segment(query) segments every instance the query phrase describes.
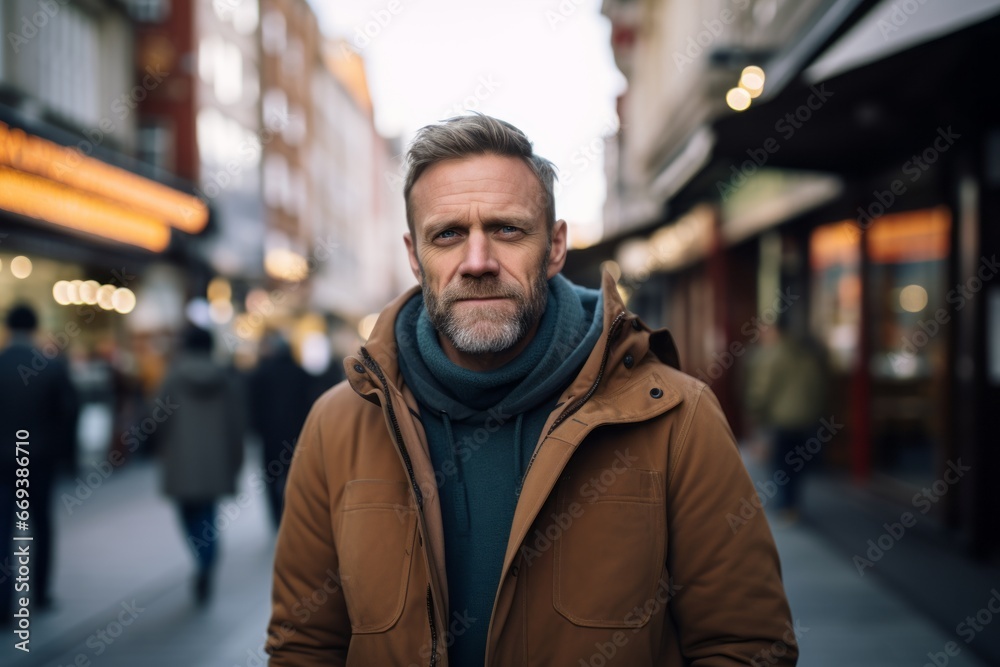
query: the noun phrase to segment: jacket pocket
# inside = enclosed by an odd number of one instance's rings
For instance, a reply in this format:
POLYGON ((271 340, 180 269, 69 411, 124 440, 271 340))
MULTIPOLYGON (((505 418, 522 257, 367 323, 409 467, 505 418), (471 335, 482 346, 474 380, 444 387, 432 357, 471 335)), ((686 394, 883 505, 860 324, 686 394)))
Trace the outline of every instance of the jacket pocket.
POLYGON ((406 483, 384 480, 353 480, 346 483, 337 544, 339 553, 341 582, 354 634, 384 632, 394 625, 401 615, 409 579, 417 524, 415 508, 411 505, 409 488, 406 483))
POLYGON ((632 628, 644 626, 651 616, 649 601, 653 599, 664 571, 666 530, 666 514, 659 471, 628 468, 623 471, 615 471, 614 480, 607 484, 601 478, 603 472, 607 480, 607 469, 588 472, 584 471, 562 479, 558 499, 560 515, 574 517, 573 522, 560 536, 554 546, 553 605, 558 612, 576 625, 589 627, 632 628))

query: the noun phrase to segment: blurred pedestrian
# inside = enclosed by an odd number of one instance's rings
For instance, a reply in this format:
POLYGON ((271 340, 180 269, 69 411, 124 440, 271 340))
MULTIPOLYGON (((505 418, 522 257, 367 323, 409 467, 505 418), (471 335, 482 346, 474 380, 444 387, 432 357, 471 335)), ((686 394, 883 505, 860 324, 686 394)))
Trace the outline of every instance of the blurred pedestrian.
POLYGON ((220 529, 216 519, 218 498, 235 493, 237 477, 242 465, 246 414, 244 391, 236 373, 212 360, 213 339, 209 332, 199 328, 191 328, 184 334, 181 351, 167 373, 151 413, 159 428, 152 436, 162 465, 164 492, 177 503, 187 541, 194 553, 197 567, 194 590, 198 604, 205 604, 210 596, 211 578, 217 559, 220 529))
POLYGON ((263 340, 261 361, 250 377, 251 424, 262 440, 264 480, 271 516, 276 528, 280 525, 283 494, 289 466, 297 438, 314 399, 314 378, 296 362, 286 339, 279 332, 272 332, 263 340))
POLYGON ((58 463, 74 461, 79 403, 76 389, 70 379, 68 368, 53 341, 41 351, 32 339, 39 323, 36 313, 29 305, 16 305, 5 317, 10 339, 0 355, 0 431, 3 447, 0 457, 0 541, 3 545, 3 561, 0 566, 0 614, 8 623, 13 591, 14 565, 11 554, 15 500, 27 500, 28 524, 33 539, 30 543, 31 559, 31 578, 26 597, 30 598, 32 610, 41 610, 51 606, 50 587, 53 538, 51 505, 52 487, 58 463), (19 475, 16 469, 22 467, 14 460, 26 457, 27 477, 19 475), (15 453, 15 440, 28 441, 28 445, 15 453), (28 495, 17 498, 18 489, 23 489, 28 495))
POLYGON ((770 435, 771 443, 771 455, 774 472, 785 471, 787 482, 777 485, 775 507, 784 519, 792 521, 798 519, 803 471, 792 466, 795 450, 816 434, 826 407, 828 375, 825 356, 815 342, 792 335, 783 320, 763 331, 761 338, 762 345, 753 356, 747 379, 747 407, 755 422, 770 435))

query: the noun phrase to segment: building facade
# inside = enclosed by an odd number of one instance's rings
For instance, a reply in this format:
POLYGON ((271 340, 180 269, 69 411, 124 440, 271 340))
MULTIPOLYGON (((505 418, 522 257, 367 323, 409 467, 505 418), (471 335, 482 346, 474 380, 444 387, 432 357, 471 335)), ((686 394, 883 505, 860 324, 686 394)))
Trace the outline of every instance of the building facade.
MULTIPOLYGON (((995 121, 986 110, 997 106, 996 93, 977 75, 1000 31, 1000 3, 890 2, 734 2, 718 3, 606 2, 616 57, 630 84, 619 103, 622 125, 609 166, 608 235, 600 245, 577 256, 568 270, 584 277, 609 256, 634 309, 653 323, 671 328, 682 352, 684 370, 712 385, 739 435, 750 438, 755 428, 743 401, 749 364, 767 329, 783 321, 792 335, 816 341, 832 367, 829 410, 845 426, 815 460, 810 471, 843 486, 820 505, 805 506, 810 518, 852 550, 865 544, 864 515, 846 506, 918 514, 918 529, 929 541, 948 540, 956 551, 988 564, 1000 555, 992 477, 1000 468, 987 419, 1000 394, 997 266, 998 159, 995 121), (752 65, 763 70, 763 91, 742 80, 752 65), (944 483, 959 459, 969 468, 956 486, 944 483)), ((952 578, 908 577, 887 566, 885 576, 922 599, 928 587, 961 589, 952 578)), ((1000 647, 983 643, 984 656, 1000 647)))

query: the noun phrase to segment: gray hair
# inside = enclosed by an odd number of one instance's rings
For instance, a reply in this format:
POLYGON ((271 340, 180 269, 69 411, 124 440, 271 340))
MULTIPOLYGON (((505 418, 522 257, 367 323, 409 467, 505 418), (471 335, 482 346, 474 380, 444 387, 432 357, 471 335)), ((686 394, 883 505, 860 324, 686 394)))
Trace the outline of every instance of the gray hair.
POLYGON ((427 168, 442 161, 480 155, 494 155, 521 158, 538 178, 543 196, 542 207, 545 213, 547 227, 550 233, 555 223, 554 183, 556 178, 554 164, 533 152, 532 144, 521 130, 507 122, 479 113, 471 115, 453 117, 436 124, 426 126, 419 130, 409 147, 406 158, 407 170, 404 189, 407 222, 412 235, 415 229, 410 195, 414 184, 427 168))

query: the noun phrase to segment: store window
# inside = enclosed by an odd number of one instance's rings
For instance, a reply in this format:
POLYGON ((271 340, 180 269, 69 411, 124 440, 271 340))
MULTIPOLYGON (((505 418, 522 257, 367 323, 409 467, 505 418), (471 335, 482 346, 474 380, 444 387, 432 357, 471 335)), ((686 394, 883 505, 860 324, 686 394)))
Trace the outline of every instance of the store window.
POLYGON ((856 221, 846 221, 817 227, 810 240, 810 262, 812 278, 811 330, 825 344, 834 373, 832 392, 841 414, 853 414, 857 408, 851 401, 859 377, 868 391, 865 430, 870 441, 853 455, 864 457, 860 469, 871 470, 874 482, 892 495, 898 491, 902 497, 934 480, 938 463, 944 460, 949 378, 948 355, 951 312, 946 288, 951 218, 945 207, 881 216, 868 228, 864 245, 856 221), (867 278, 862 279, 862 252, 866 252, 867 278), (862 326, 869 345, 862 358, 862 326), (868 315, 863 325, 862 310, 868 315))
POLYGON ((838 374, 843 375, 850 373, 857 362, 861 308, 860 249, 860 229, 852 222, 840 222, 819 227, 813 232, 810 244, 810 266, 812 274, 812 291, 811 330, 816 339, 823 342, 828 352, 832 369, 838 374))
POLYGON ((874 471, 913 485, 924 485, 934 480, 939 456, 943 461, 946 411, 948 403, 948 338, 953 307, 947 300, 947 261, 950 249, 950 216, 946 207, 882 216, 871 227, 867 244, 870 264, 870 277, 867 297, 870 310, 871 354, 868 360, 872 384, 872 465, 874 471))

